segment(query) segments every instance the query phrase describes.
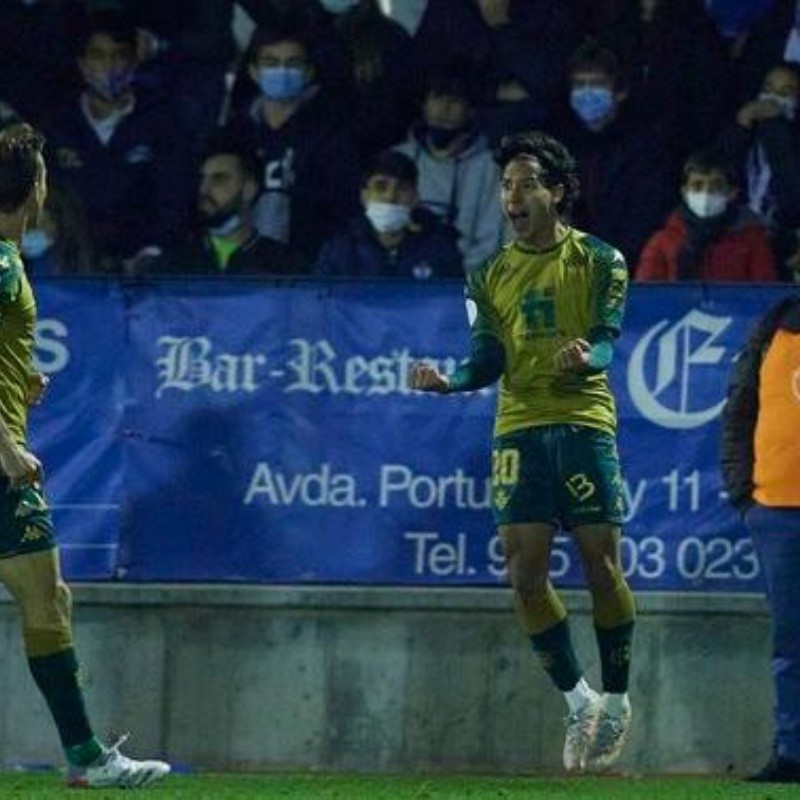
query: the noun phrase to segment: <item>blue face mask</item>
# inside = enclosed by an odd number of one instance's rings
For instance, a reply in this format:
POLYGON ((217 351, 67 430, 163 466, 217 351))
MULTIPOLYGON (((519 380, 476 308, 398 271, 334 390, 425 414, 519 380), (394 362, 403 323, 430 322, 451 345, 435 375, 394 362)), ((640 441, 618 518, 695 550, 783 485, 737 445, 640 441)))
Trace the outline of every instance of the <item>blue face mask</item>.
POLYGON ((85 80, 90 89, 101 97, 109 101, 116 101, 129 91, 134 81, 134 69, 119 70, 113 69, 102 73, 84 73, 85 80))
POLYGON ((20 249, 24 257, 28 259, 37 259, 43 256, 51 247, 53 243, 49 234, 44 229, 31 229, 23 233, 20 245, 20 249))
POLYGON ((263 67, 258 69, 258 84, 261 91, 267 98, 281 102, 296 100, 304 91, 308 83, 308 77, 305 69, 298 67, 263 67))
POLYGON ((588 125, 593 125, 607 117, 611 112, 614 106, 614 99, 612 91, 605 87, 581 87, 572 90, 570 96, 570 105, 580 119, 588 125))

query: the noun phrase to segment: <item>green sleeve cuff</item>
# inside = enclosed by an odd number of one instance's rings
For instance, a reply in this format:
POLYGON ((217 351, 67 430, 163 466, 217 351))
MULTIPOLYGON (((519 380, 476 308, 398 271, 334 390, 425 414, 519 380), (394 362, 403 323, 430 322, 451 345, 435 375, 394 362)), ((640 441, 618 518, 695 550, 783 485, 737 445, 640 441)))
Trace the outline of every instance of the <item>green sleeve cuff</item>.
POLYGON ((496 339, 490 336, 481 336, 473 339, 472 351, 470 357, 460 365, 456 371, 449 377, 449 392, 464 392, 475 391, 486 387, 496 382, 501 376, 505 369, 505 353, 503 345, 496 339))

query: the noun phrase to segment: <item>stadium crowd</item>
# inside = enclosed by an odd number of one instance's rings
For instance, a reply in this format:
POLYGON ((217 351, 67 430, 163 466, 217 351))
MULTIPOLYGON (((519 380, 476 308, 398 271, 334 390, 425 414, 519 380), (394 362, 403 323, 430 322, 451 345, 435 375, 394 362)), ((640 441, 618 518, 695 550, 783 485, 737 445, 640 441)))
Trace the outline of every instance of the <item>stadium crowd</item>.
POLYGON ((503 135, 537 128, 560 138, 580 161, 581 193, 570 222, 619 247, 635 280, 800 281, 800 2, 790 0, 269 0, 6 0, 0 20, 0 126, 26 120, 46 132, 52 187, 41 226, 25 234, 23 251, 31 276, 92 273, 138 274, 399 276, 422 280, 461 276, 482 264, 506 238, 497 198, 499 171, 493 155, 503 135))

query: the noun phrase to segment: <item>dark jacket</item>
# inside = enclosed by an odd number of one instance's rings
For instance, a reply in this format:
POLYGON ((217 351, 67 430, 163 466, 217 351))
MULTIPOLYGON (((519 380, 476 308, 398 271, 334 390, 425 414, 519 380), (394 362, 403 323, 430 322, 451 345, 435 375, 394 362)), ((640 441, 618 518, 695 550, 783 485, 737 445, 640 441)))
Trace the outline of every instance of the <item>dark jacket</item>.
POLYGON ((132 113, 122 119, 108 144, 103 144, 86 118, 79 100, 75 99, 56 119, 47 132, 51 168, 79 195, 86 209, 91 237, 101 254, 121 258, 131 257, 146 245, 168 246, 185 236, 193 179, 191 165, 187 156, 185 138, 166 105, 138 93, 132 113))
POLYGON ((219 263, 215 249, 208 235, 190 239, 178 246, 167 251, 155 264, 151 270, 152 274, 255 275, 269 276, 274 275, 285 276, 302 274, 308 271, 304 262, 285 245, 254 232, 252 236, 235 250, 225 268, 219 263))
MULTIPOLYGON (((302 105, 282 127, 276 130, 269 127, 263 120, 258 102, 249 113, 234 122, 234 133, 243 138, 255 151, 264 165, 264 185, 259 203, 268 205, 274 201, 286 205, 289 245, 313 262, 322 243, 357 210, 361 177, 355 136, 343 117, 344 110, 336 108, 320 93, 302 105)), ((283 240, 283 233, 263 227, 261 219, 257 217, 257 224, 262 233, 283 240)))
POLYGON ((352 220, 344 230, 334 235, 324 246, 314 268, 314 273, 324 276, 338 276, 415 278, 421 280, 454 277, 463 278, 464 274, 455 230, 441 223, 430 213, 415 212, 416 222, 395 250, 387 250, 378 240, 370 223, 363 214, 352 220))
POLYGON ((667 156, 665 144, 658 131, 635 110, 622 106, 619 117, 601 132, 591 132, 572 115, 566 119, 560 136, 579 163, 580 196, 574 208, 572 219, 576 227, 588 231, 619 249, 631 267, 636 264, 645 242, 662 224, 674 205, 675 171, 667 156))
POLYGON ((734 123, 724 130, 718 141, 718 148, 739 168, 743 187, 748 185, 747 168, 749 155, 754 146, 760 145, 771 170, 771 177, 768 192, 774 205, 774 211, 769 220, 773 244, 782 278, 789 279, 791 274, 785 263, 794 253, 797 246, 794 232, 800 225, 800 129, 797 122, 780 117, 760 121, 750 130, 734 123))
POLYGON ((753 477, 754 457, 754 434, 759 412, 759 373, 762 361, 777 331, 783 329, 800 333, 800 296, 794 295, 781 301, 766 314, 756 327, 735 365, 728 392, 728 398, 722 414, 721 467, 723 482, 731 503, 742 512, 751 504, 754 487, 753 477))

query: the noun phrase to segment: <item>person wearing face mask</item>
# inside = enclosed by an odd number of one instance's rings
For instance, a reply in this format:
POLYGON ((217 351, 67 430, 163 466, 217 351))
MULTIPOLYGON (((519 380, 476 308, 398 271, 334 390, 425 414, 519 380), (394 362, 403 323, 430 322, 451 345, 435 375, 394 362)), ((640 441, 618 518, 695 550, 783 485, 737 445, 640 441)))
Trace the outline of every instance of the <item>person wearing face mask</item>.
POLYGON ((248 55, 248 74, 260 93, 247 111, 233 121, 232 127, 264 164, 260 196, 256 208, 255 225, 262 234, 287 244, 313 262, 323 241, 357 209, 360 168, 355 137, 346 117, 348 109, 338 106, 321 87, 305 36, 298 29, 279 27, 256 30, 248 55))
POLYGON ((739 168, 745 177, 745 200, 751 209, 764 218, 768 225, 781 276, 788 281, 793 277, 792 262, 800 251, 797 233, 800 228, 800 131, 797 111, 800 98, 800 69, 794 64, 782 61, 767 72, 756 97, 743 104, 736 115, 736 122, 728 127, 720 137, 719 147, 739 168))
POLYGON ((89 237, 85 211, 80 201, 70 189, 61 182, 51 179, 48 183, 48 192, 44 207, 36 225, 28 228, 22 235, 20 248, 27 274, 34 283, 41 277, 88 274, 99 270, 103 267, 94 253, 89 237))
POLYGON ((463 69, 453 68, 434 73, 429 79, 423 102, 421 119, 413 126, 408 139, 395 149, 413 159, 419 173, 420 203, 458 231, 460 248, 466 271, 480 267, 496 250, 502 237, 502 213, 495 200, 499 171, 486 137, 475 128, 473 91, 463 69))
POLYGON ((243 274, 256 275, 295 275, 304 272, 304 265, 286 245, 257 233, 253 221, 253 208, 260 189, 261 166, 253 155, 225 131, 219 133, 209 145, 200 168, 197 203, 198 233, 167 252, 152 265, 151 273, 223 275, 243 274))
POLYGON ((91 16, 77 44, 77 65, 85 86, 79 96, 70 98, 47 130, 54 174, 74 190, 86 209, 92 240, 102 259, 127 264, 179 240, 188 223, 191 192, 191 169, 185 137, 175 117, 175 108, 136 85, 136 31, 122 15, 108 11, 91 16))
POLYGON ((684 165, 681 186, 681 203, 669 217, 663 229, 654 234, 646 244, 635 273, 637 281, 681 281, 685 280, 771 282, 778 279, 766 225, 753 211, 738 201, 735 169, 721 154, 711 151, 699 151, 689 156, 684 165))
POLYGON ((425 280, 441 278, 463 278, 464 273, 455 231, 438 220, 435 215, 417 205, 418 196, 417 189, 418 173, 413 161, 403 154, 393 151, 385 151, 377 156, 366 172, 361 192, 362 212, 351 220, 346 227, 326 242, 314 267, 314 273, 323 276, 392 277, 425 280))
POLYGON ((570 59, 569 76, 559 136, 575 155, 579 165, 581 194, 573 210, 572 222, 582 228, 591 230, 606 241, 613 241, 625 256, 628 264, 635 265, 646 240, 660 225, 673 204, 672 187, 675 183, 677 170, 670 160, 668 148, 657 122, 632 103, 621 64, 613 52, 590 41, 577 49, 570 59))

